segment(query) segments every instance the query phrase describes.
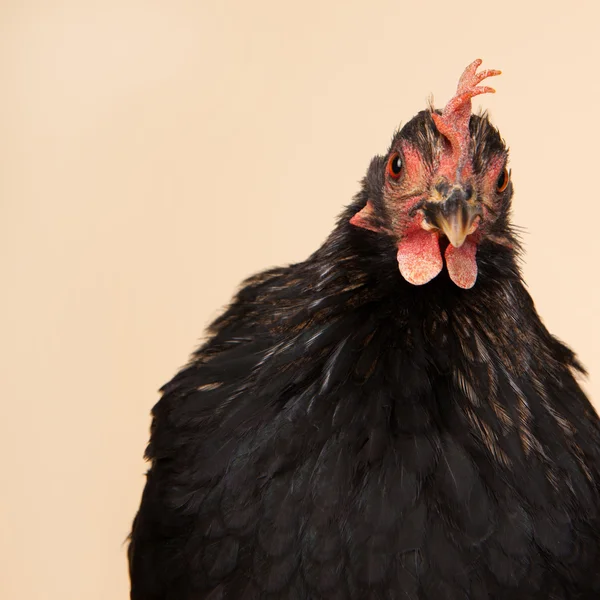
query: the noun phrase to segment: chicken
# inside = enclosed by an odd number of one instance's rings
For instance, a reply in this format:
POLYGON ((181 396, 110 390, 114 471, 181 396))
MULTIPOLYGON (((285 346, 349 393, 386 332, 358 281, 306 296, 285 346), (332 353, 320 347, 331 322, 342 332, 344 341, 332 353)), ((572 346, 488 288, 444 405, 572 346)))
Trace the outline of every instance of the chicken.
POLYGON ((600 431, 598 417, 574 377, 583 370, 572 351, 546 330, 520 277, 519 246, 509 216, 513 192, 505 143, 485 114, 471 114, 471 97, 494 90, 478 84, 499 71, 479 70, 480 59, 465 69, 455 95, 441 112, 429 106, 396 132, 387 154, 373 158, 360 190, 324 244, 304 262, 263 272, 247 280, 227 310, 209 328, 209 339, 165 387, 154 410, 147 456, 151 463, 129 546, 132 600, 375 599, 432 600, 484 599, 537 600, 600 598, 600 431))

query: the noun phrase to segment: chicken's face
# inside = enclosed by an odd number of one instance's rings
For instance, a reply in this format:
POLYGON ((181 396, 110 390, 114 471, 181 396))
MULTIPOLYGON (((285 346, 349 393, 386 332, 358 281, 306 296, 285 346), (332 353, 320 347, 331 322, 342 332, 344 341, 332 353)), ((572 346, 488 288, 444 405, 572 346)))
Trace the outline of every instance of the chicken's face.
POLYGON ((459 82, 457 93, 442 112, 431 110, 421 112, 403 127, 395 137, 385 160, 378 161, 380 190, 350 221, 354 225, 393 236, 397 244, 397 261, 402 276, 412 284, 421 285, 431 281, 443 268, 442 250, 450 277, 461 288, 470 288, 475 284, 477 273, 476 255, 478 246, 485 237, 502 243, 512 188, 507 167, 507 150, 498 132, 489 122, 486 116, 471 115, 471 97, 494 90, 476 84, 499 71, 476 71, 481 61, 475 61, 465 71, 459 82))

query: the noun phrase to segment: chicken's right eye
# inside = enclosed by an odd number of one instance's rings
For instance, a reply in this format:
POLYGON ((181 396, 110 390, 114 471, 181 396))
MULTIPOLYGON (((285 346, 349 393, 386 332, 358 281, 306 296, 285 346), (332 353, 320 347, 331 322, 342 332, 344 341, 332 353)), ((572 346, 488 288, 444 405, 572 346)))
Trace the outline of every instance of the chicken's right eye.
POLYGON ((397 179, 400 177, 402 170, 402 160, 399 153, 395 152, 390 158, 388 162, 388 173, 392 179, 397 179))

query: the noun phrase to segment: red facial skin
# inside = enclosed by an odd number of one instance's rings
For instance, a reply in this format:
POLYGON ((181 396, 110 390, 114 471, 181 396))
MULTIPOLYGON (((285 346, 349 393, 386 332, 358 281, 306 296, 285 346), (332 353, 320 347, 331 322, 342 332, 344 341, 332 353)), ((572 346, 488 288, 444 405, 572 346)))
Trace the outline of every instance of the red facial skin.
MULTIPOLYGON (((444 264, 439 245, 440 231, 431 228, 424 220, 423 212, 418 210, 411 215, 411 210, 422 201, 434 197, 431 192, 434 182, 438 180, 439 167, 442 162, 443 150, 431 169, 417 148, 405 140, 401 146, 403 170, 400 177, 395 179, 387 175, 384 191, 384 200, 390 223, 389 229, 377 222, 371 202, 353 216, 350 222, 356 226, 378 232, 384 231, 395 236, 399 240, 397 258, 400 272, 406 280, 415 285, 422 285, 432 280, 442 269, 444 264)), ((491 161, 486 171, 474 181, 477 199, 481 204, 483 211, 481 219, 477 218, 473 225, 474 230, 459 249, 449 244, 444 255, 450 278, 460 287, 466 290, 474 286, 477 276, 476 255, 478 243, 486 234, 489 225, 498 209, 495 205, 498 201, 496 185, 505 163, 503 155, 491 161)), ((464 172, 473 172, 469 160, 469 166, 464 172)))
MULTIPOLYGON (((431 229, 424 221, 423 213, 418 210, 413 217, 409 217, 412 208, 424 199, 430 199, 434 196, 430 191, 437 180, 442 159, 430 170, 417 148, 404 141, 402 145, 405 170, 401 180, 387 182, 384 192, 384 196, 394 231, 399 240, 397 256, 400 272, 406 280, 415 285, 423 285, 439 274, 443 267, 443 262, 439 245, 440 231, 431 229)), ((456 285, 464 289, 472 288, 477 278, 477 267, 475 258, 478 244, 495 212, 494 205, 497 197, 495 185, 505 164, 503 157, 497 157, 475 185, 477 200, 483 208, 483 216, 473 223, 473 230, 459 249, 449 244, 444 255, 449 275, 456 285)), ((473 172, 470 160, 468 166, 463 172, 473 172)))
POLYGON ((490 214, 490 209, 495 212, 497 209, 495 200, 497 196, 497 183, 506 163, 505 157, 497 156, 488 163, 485 175, 481 182, 482 198, 483 218, 484 222, 490 222, 492 218, 490 214))
MULTIPOLYGON (((409 225, 408 216, 409 211, 419 202, 427 198, 430 175, 427 171, 423 158, 418 150, 405 141, 402 145, 402 172, 400 178, 396 180, 387 175, 385 185, 384 196, 390 209, 391 228, 387 233, 403 234, 409 225)), ((349 222, 358 227, 377 232, 386 230, 376 219, 372 205, 369 200, 364 208, 352 217, 349 222)))

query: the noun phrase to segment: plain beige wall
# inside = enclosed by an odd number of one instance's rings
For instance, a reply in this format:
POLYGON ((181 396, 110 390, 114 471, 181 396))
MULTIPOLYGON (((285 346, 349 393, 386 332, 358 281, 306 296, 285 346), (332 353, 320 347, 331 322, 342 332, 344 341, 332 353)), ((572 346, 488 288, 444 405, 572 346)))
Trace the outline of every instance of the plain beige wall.
POLYGON ((150 409, 158 397, 156 391, 184 363, 203 331, 245 276, 272 265, 303 259, 323 241, 337 214, 355 192, 372 155, 384 151, 395 127, 424 107, 430 92, 441 107, 452 93, 462 69, 476 56, 505 74, 494 83, 499 93, 481 99, 511 147, 516 221, 525 230, 525 277, 548 328, 574 347, 592 374, 586 388, 600 402, 598 242, 600 199, 598 192, 600 123, 596 2, 427 2, 364 2, 330 1, 292 2, 92 0, 5 1, 0 4, 0 228, 2 376, 0 514, 0 597, 9 600, 102 600, 128 597, 124 541, 141 494, 150 409))

